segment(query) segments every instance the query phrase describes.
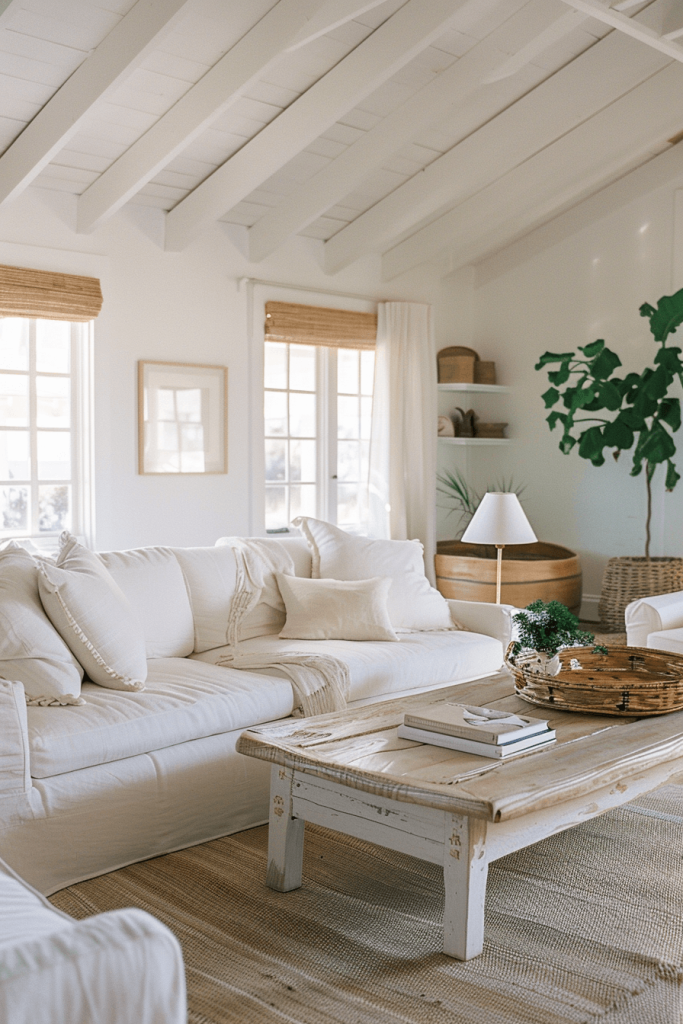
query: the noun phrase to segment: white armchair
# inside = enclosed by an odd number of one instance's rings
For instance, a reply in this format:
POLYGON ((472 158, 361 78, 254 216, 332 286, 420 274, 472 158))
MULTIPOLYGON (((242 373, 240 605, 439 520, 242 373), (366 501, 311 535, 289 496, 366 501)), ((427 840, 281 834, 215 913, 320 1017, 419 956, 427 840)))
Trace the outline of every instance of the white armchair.
POLYGON ((683 591, 643 598, 629 604, 625 610, 625 617, 628 645, 646 647, 683 654, 683 591))
POLYGON ((10 1024, 137 1024, 185 1024, 187 1017, 184 969, 180 945, 168 928, 147 913, 134 909, 113 911, 77 921, 58 910, 0 860, 0 1021, 10 1024))

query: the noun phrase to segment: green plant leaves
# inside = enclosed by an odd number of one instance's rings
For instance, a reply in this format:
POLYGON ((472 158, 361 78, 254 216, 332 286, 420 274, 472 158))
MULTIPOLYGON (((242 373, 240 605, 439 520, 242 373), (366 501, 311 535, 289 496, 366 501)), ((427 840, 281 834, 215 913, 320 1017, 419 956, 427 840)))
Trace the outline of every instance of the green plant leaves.
POLYGON ((543 354, 535 366, 535 370, 540 370, 549 363, 569 361, 574 357, 574 352, 566 353, 553 353, 548 351, 543 354))
POLYGON ((615 353, 605 347, 591 364, 591 374, 598 380, 604 380, 608 378, 618 366, 622 366, 620 358, 615 353))
POLYGON ((554 387, 549 389, 541 396, 545 403, 545 408, 551 408, 558 400, 560 396, 560 392, 554 387))
POLYGON ((665 484, 666 490, 670 492, 675 488, 676 484, 681 477, 676 468, 675 464, 669 460, 667 464, 667 470, 665 484))
POLYGON ((656 309, 646 302, 639 308, 640 315, 649 319, 650 323, 650 329, 656 341, 662 342, 683 323, 683 288, 671 296, 664 296, 659 299, 656 309))
POLYGON ((609 447, 613 447, 620 450, 627 450, 631 448, 634 442, 634 433, 632 428, 620 417, 610 423, 606 424, 603 431, 603 435, 605 446, 609 447))
POLYGON ((580 438, 578 451, 580 456, 591 461, 596 466, 603 465, 605 460, 602 453, 605 446, 604 436, 601 428, 594 426, 583 432, 580 438))
POLYGON ((580 349, 588 359, 590 359, 598 355, 605 347, 605 343, 603 339, 599 339, 585 346, 579 346, 580 349))

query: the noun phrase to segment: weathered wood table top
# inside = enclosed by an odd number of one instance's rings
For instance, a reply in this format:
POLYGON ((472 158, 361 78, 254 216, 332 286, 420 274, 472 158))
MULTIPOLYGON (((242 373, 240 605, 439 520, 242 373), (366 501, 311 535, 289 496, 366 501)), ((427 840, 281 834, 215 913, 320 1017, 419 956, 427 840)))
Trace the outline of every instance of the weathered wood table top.
POLYGON ((309 719, 288 719, 275 725, 253 728, 242 734, 236 748, 240 752, 377 795, 496 822, 500 822, 541 810, 614 784, 619 789, 620 780, 683 756, 683 711, 645 719, 582 714, 536 708, 515 695, 513 679, 506 671, 489 678, 309 719), (557 732, 557 742, 542 750, 518 755, 505 762, 398 738, 397 728, 407 710, 431 703, 439 704, 450 700, 545 718, 557 732))

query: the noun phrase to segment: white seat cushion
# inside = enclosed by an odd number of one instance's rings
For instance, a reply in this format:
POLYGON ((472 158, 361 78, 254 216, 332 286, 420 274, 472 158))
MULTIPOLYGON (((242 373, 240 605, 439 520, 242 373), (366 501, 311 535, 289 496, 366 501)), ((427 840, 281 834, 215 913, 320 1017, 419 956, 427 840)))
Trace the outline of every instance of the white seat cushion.
MULTIPOLYGON (((496 671, 502 665, 503 649, 499 640, 479 634, 462 631, 418 632, 401 635, 400 642, 328 640, 322 641, 286 640, 274 635, 242 642, 238 649, 243 654, 262 653, 276 661, 279 653, 298 652, 329 654, 338 657, 348 665, 350 673, 349 701, 420 687, 428 688, 442 684, 485 675, 496 671)), ((192 661, 217 662, 229 649, 224 648, 192 656, 192 661)))
POLYGON ((683 654, 683 628, 678 628, 674 629, 664 630, 650 633, 647 638, 647 647, 679 654, 683 654))
POLYGON ((262 676, 185 659, 156 659, 149 662, 146 690, 136 693, 105 690, 92 684, 84 684, 83 691, 87 702, 83 707, 60 708, 60 715, 48 708, 32 707, 28 709, 28 727, 32 777, 44 778, 152 751, 190 740, 243 728, 288 716, 294 707, 291 683, 280 678, 262 676))
POLYGON ((647 597, 630 603, 625 610, 625 621, 629 646, 649 646, 648 637, 651 633, 676 629, 683 626, 683 591, 647 597))
POLYGON ((76 922, 52 906, 0 860, 0 906, 3 910, 0 914, 0 950, 17 945, 22 942, 72 928, 76 922))
POLYGON ((194 625, 188 592, 182 570, 172 550, 164 547, 149 547, 130 550, 99 553, 103 563, 128 600, 142 629, 145 640, 147 658, 182 658, 194 650, 194 625))

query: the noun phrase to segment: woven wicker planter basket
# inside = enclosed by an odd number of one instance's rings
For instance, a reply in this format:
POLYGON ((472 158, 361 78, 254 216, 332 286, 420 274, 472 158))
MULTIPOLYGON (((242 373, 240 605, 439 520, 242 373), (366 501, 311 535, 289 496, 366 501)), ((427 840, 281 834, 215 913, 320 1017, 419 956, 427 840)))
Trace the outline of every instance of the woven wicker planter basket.
POLYGON ((624 613, 626 606, 631 602, 640 598, 683 590, 683 558, 659 557, 648 560, 644 557, 618 557, 609 559, 604 575, 599 606, 599 614, 601 623, 617 633, 625 629, 624 613))
POLYGON ((683 657, 647 648, 611 646, 608 655, 593 653, 593 647, 570 647, 559 652, 562 669, 557 676, 537 675, 532 669, 539 664, 537 652, 522 652, 513 658, 511 644, 506 655, 506 664, 515 677, 515 688, 518 695, 531 703, 553 709, 599 714, 638 716, 656 715, 683 709, 683 657), (570 659, 577 659, 583 668, 571 670, 570 659))

